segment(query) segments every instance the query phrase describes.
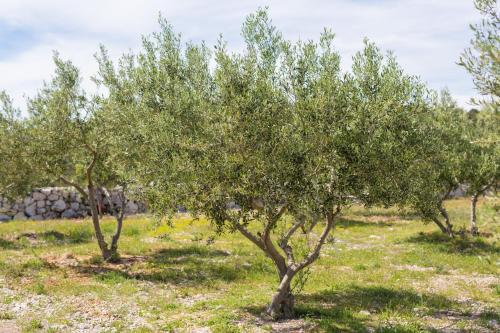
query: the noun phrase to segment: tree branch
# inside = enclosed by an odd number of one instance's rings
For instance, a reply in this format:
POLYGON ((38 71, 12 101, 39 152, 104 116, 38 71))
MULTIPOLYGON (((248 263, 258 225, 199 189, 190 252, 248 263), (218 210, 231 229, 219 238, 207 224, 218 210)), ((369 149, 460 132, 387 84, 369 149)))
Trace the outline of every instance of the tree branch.
POLYGON ((270 239, 270 233, 273 228, 284 213, 285 212, 287 208, 287 204, 284 204, 283 206, 279 208, 277 213, 273 216, 269 216, 268 218, 268 222, 265 227, 264 232, 262 239, 263 239, 265 243, 267 239, 270 239))
POLYGON ((85 146, 91 151, 93 156, 92 160, 87 167, 86 171, 88 182, 88 186, 93 188, 92 173, 92 172, 97 160, 97 152, 88 145, 86 144, 85 146))
POLYGON ((256 236, 253 234, 246 228, 241 224, 237 222, 234 223, 235 228, 247 238, 260 248, 265 252, 267 253, 265 245, 262 240, 261 240, 256 236))
POLYGON ((335 217, 339 214, 341 209, 339 204, 334 212, 330 211, 326 213, 327 223, 315 247, 307 256, 303 261, 296 266, 295 270, 298 271, 306 267, 312 263, 312 262, 318 258, 321 249, 326 240, 327 237, 330 231, 333 227, 335 223, 335 217))
POLYGON ((281 247, 285 253, 287 257, 287 264, 289 268, 295 264, 295 258, 294 256, 292 247, 287 244, 282 247, 281 247))
POLYGON ((265 227, 264 234, 260 235, 262 241, 265 247, 266 252, 271 258, 275 263, 277 267, 280 272, 280 275, 285 274, 287 269, 285 259, 278 251, 271 239, 270 234, 273 227, 277 221, 276 216, 281 216, 286 208, 282 207, 279 212, 272 220, 268 220, 268 222, 265 227))
POLYGON ((62 176, 60 176, 59 179, 66 184, 73 187, 86 199, 88 198, 88 195, 82 187, 76 183, 62 176))
POLYGON ((285 203, 282 207, 280 207, 277 213, 274 218, 275 221, 278 221, 286 211, 288 207, 288 204, 285 203))
POLYGON ((301 219, 303 220, 298 220, 287 232, 280 241, 280 247, 284 249, 288 244, 289 239, 291 238, 298 228, 300 228, 305 223, 305 219, 301 219))
POLYGON ((482 195, 491 187, 495 184, 495 179, 493 178, 490 183, 487 184, 477 192, 478 195, 482 195))

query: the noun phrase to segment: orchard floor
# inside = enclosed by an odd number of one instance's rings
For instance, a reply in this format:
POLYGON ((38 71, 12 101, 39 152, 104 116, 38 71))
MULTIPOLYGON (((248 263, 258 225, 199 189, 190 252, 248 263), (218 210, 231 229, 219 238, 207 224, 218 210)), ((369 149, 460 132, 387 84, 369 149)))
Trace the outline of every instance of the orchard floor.
MULTIPOLYGON (((20 221, 0 224, 0 332, 336 332, 500 332, 500 267, 498 200, 482 200, 479 207, 479 225, 484 234, 481 238, 460 237, 451 241, 440 235, 433 224, 424 225, 417 217, 409 215, 400 216, 396 210, 351 208, 345 213, 325 247, 322 256, 311 268, 309 279, 296 299, 297 319, 278 322, 267 321, 261 313, 277 285, 275 274, 270 262, 255 246, 238 234, 216 235, 205 220, 192 222, 188 217, 178 217, 173 227, 156 223, 149 216, 133 217, 126 220, 120 245, 122 263, 106 264, 100 262, 90 220, 70 221, 20 221)), ((469 208, 466 198, 446 202, 457 229, 467 225, 469 208)), ((105 219, 104 230, 111 235, 114 225, 112 219, 105 219)))

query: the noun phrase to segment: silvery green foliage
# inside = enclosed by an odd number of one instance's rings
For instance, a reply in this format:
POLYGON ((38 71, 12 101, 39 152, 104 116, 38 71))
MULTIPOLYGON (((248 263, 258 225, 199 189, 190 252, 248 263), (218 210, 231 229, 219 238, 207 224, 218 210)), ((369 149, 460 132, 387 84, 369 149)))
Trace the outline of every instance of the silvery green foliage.
POLYGON ((0 156, 2 156, 2 163, 0 163, 0 194, 5 197, 13 198, 28 192, 33 183, 40 181, 39 176, 31 170, 31 159, 25 150, 30 141, 29 130, 25 119, 21 118, 19 110, 13 106, 12 100, 5 91, 0 91, 0 156))
POLYGON ((482 16, 481 23, 470 26, 474 34, 470 48, 466 49, 462 55, 459 62, 471 75, 477 90, 484 98, 479 101, 472 100, 481 105, 483 109, 479 112, 470 112, 467 136, 471 143, 471 148, 468 152, 467 161, 464 167, 468 186, 468 193, 472 196, 471 209, 471 232, 477 235, 476 216, 476 204, 479 196, 492 189, 496 189, 498 185, 500 157, 499 139, 498 134, 500 130, 499 119, 500 88, 499 84, 500 74, 500 37, 498 32, 500 27, 499 10, 497 0, 475 0, 474 4, 482 16))
POLYGON ((446 211, 443 206, 443 201, 465 181, 464 163, 466 163, 466 154, 470 149, 470 143, 465 136, 466 122, 466 112, 459 108, 445 89, 441 94, 434 94, 427 115, 419 120, 423 133, 418 137, 419 142, 410 148, 414 155, 412 161, 400 179, 400 190, 394 194, 401 197, 399 204, 414 208, 425 220, 435 222, 443 232, 453 235, 452 224, 446 211))
POLYGON ((464 67, 472 76, 475 85, 478 91, 486 97, 485 103, 494 103, 498 107, 500 92, 500 39, 499 32, 500 26, 499 9, 497 0, 474 0, 475 6, 482 16, 481 22, 475 25, 470 25, 474 35, 472 40, 470 48, 466 49, 460 58, 459 64, 464 67))
MULTIPOLYGON (((28 176, 30 188, 55 184, 74 187, 89 202, 94 227, 99 245, 105 259, 109 259, 115 255, 123 217, 124 206, 117 210, 117 231, 109 249, 101 232, 95 193, 98 188, 107 193, 106 187, 119 185, 123 185, 123 179, 114 157, 118 153, 113 149, 120 149, 111 140, 118 129, 107 127, 105 109, 99 104, 99 99, 87 96, 81 87, 81 78, 78 69, 69 61, 63 61, 56 52, 54 56, 55 72, 50 81, 45 83, 36 96, 28 101, 28 109, 29 117, 23 121, 23 128, 17 132, 23 136, 23 154, 29 162, 9 171, 10 175, 20 173, 28 176)), ((10 145, 10 150, 15 150, 15 145, 10 145)))
POLYGON ((28 104, 29 120, 31 130, 32 142, 29 148, 32 155, 33 162, 40 173, 45 173, 51 177, 53 182, 59 181, 59 177, 63 176, 83 186, 85 177, 84 171, 85 165, 90 163, 92 157, 87 151, 87 147, 93 144, 91 137, 92 130, 89 120, 90 112, 88 99, 80 86, 81 79, 77 68, 69 61, 64 61, 55 53, 54 60, 56 68, 54 75, 49 82, 45 82, 43 87, 34 98, 30 99, 28 104))
POLYGON ((78 68, 69 61, 62 60, 56 52, 54 59, 56 70, 51 80, 45 83, 43 87, 34 98, 30 99, 28 105, 31 140, 30 149, 33 161, 39 173, 44 173, 51 178, 53 183, 61 183, 61 177, 84 188, 88 185, 87 167, 94 162, 95 166, 92 171, 92 178, 96 186, 115 186, 121 184, 120 177, 112 157, 115 153, 110 144, 111 139, 119 129, 108 127, 105 119, 105 111, 94 96, 88 96, 81 87, 81 78, 78 68))
POLYGON ((500 115, 497 109, 496 111, 493 105, 486 105, 479 111, 471 111, 467 117, 468 123, 466 135, 470 143, 470 148, 467 152, 466 159, 466 180, 469 194, 473 195, 477 193, 482 194, 489 190, 497 189, 500 176, 500 115))
POLYGON ((123 148, 122 160, 132 179, 145 186, 144 191, 152 208, 163 214, 173 213, 182 205, 194 214, 202 214, 211 220, 218 231, 239 231, 268 255, 276 266, 281 285, 268 310, 271 315, 289 316, 293 308, 291 279, 316 259, 341 209, 355 199, 365 204, 394 204, 410 201, 398 195, 408 170, 420 156, 422 139, 431 123, 421 121, 429 115, 431 107, 427 91, 417 78, 404 74, 392 54, 384 56, 374 44, 366 41, 364 49, 355 56, 351 73, 341 73, 339 56, 333 45, 334 35, 326 29, 317 41, 288 42, 271 23, 265 10, 249 15, 243 26, 242 33, 246 46, 244 52, 230 53, 222 38, 216 46, 213 60, 205 45, 182 44, 180 36, 174 33, 171 26, 161 20, 161 32, 144 38, 141 52, 123 56, 117 65, 112 64, 104 48, 98 56, 100 71, 97 81, 108 89, 109 96, 104 103, 117 127, 122 130, 117 141, 123 148), (320 238, 309 244, 295 232, 307 217, 322 218, 320 238), (307 246, 306 250, 299 250, 297 243, 307 246), (235 202, 240 209, 234 209, 230 202, 235 202), (293 221, 282 216, 286 211, 293 221))
POLYGON ((211 107, 211 95, 213 91, 212 77, 209 69, 210 53, 204 45, 197 46, 193 44, 181 45, 180 36, 174 33, 171 26, 164 20, 160 18, 161 31, 143 38, 143 49, 137 54, 124 54, 116 67, 110 60, 104 46, 98 56, 99 72, 96 81, 108 90, 110 94, 101 102, 108 116, 107 121, 108 125, 121 129, 114 138, 113 144, 121 148, 116 155, 128 180, 143 189, 142 194, 147 200, 153 210, 162 214, 169 214, 177 211, 178 205, 190 199, 190 178, 194 169, 188 160, 202 151, 204 142, 200 137, 205 128, 204 109, 211 107))

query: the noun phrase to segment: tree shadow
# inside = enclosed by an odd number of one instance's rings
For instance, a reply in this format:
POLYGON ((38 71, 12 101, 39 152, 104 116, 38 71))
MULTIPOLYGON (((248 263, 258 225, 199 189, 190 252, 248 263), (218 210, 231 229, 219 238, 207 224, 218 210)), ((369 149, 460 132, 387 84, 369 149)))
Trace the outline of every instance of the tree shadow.
POLYGON ((183 248, 167 248, 161 249, 148 256, 141 257, 139 270, 129 267, 135 263, 129 260, 116 265, 108 264, 93 265, 89 264, 71 267, 81 274, 90 275, 94 275, 99 279, 107 276, 111 278, 128 279, 146 281, 161 284, 177 284, 189 286, 193 286, 202 284, 209 285, 216 281, 230 282, 245 277, 249 270, 243 267, 236 267, 232 262, 227 262, 222 258, 229 257, 228 252, 195 246, 183 248))
MULTIPOLYGON (((331 332, 415 332, 414 328, 410 328, 400 325, 384 327, 378 326, 368 317, 372 314, 380 314, 387 311, 408 312, 414 312, 416 308, 423 308, 429 315, 440 310, 453 308, 459 304, 443 296, 431 294, 420 294, 410 290, 398 290, 377 286, 369 287, 353 285, 341 290, 327 290, 313 294, 297 295, 296 300, 296 317, 312 320, 317 324, 320 331, 331 332)), ((255 315, 262 313, 263 307, 249 307, 245 309, 255 315)))
POLYGON ((351 215, 363 217, 378 217, 390 219, 409 220, 414 220, 420 218, 419 214, 409 211, 391 211, 377 210, 373 210, 369 209, 358 210, 351 213, 351 215))
POLYGON ((19 249, 19 244, 18 244, 15 242, 1 238, 0 239, 0 249, 8 250, 15 249, 19 249))
POLYGON ((409 237, 404 241, 410 243, 425 244, 431 246, 441 252, 450 254, 473 255, 496 254, 500 254, 500 247, 494 243, 490 244, 483 239, 466 235, 458 235, 453 238, 451 238, 444 234, 439 232, 426 233, 420 232, 419 234, 409 237))
POLYGON ((193 245, 193 246, 184 247, 180 248, 167 248, 161 249, 153 253, 149 258, 149 262, 156 265, 173 264, 196 262, 199 262, 211 258, 222 257, 226 257, 230 255, 229 253, 221 250, 216 250, 205 247, 197 246, 193 245))
POLYGON ((358 227, 387 227, 392 226, 395 224, 393 222, 383 221, 378 221, 374 222, 359 220, 353 219, 351 218, 341 217, 337 219, 336 226, 343 227, 341 228, 358 227))
POLYGON ((61 245, 76 244, 87 243, 91 241, 93 236, 92 232, 88 230, 72 230, 67 233, 63 233, 55 230, 50 230, 43 232, 25 232, 16 237, 16 239, 21 247, 25 241, 29 242, 31 246, 42 245, 40 244, 61 245))

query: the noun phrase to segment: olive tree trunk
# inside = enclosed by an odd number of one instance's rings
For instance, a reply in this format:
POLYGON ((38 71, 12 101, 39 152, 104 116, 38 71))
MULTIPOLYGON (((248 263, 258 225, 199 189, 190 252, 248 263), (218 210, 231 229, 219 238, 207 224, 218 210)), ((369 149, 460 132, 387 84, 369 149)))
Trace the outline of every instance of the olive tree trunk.
POLYGON ((440 213, 442 216, 444 220, 445 224, 445 228, 444 232, 449 236, 453 238, 454 236, 453 226, 450 221, 449 215, 446 209, 440 203, 439 209, 440 213))
POLYGON ((477 193, 471 197, 471 210, 470 221, 471 229, 470 231, 473 236, 477 236, 479 234, 477 224, 477 219, 476 210, 479 194, 477 193))
POLYGON ((272 317, 277 319, 282 318, 293 318, 294 314, 294 296, 292 292, 291 285, 292 279, 296 273, 293 269, 288 269, 286 273, 282 277, 280 273, 280 283, 278 288, 276 292, 273 296, 271 302, 267 308, 266 313, 272 317))
POLYGON ((107 261, 115 255, 106 242, 100 226, 100 221, 99 212, 97 206, 97 202, 95 198, 95 189, 91 181, 89 181, 88 190, 88 198, 89 204, 91 211, 92 221, 96 238, 102 255, 103 259, 107 261))
POLYGON ((489 189, 493 187, 495 183, 495 179, 491 179, 490 182, 483 187, 478 190, 472 195, 471 199, 470 220, 470 231, 473 236, 477 236, 479 235, 479 231, 477 225, 477 206, 478 200, 480 196, 485 194, 489 189))
POLYGON ((440 218, 434 217, 433 216, 432 220, 438 227, 441 231, 442 232, 446 234, 448 234, 448 230, 447 229, 444 225, 439 219, 440 218))
POLYGON ((444 221, 444 223, 440 221, 440 219, 436 216, 432 217, 432 221, 437 225, 442 232, 446 234, 453 239, 454 235, 453 226, 451 223, 447 210, 444 208, 443 203, 449 196, 452 190, 453 190, 453 186, 450 186, 450 187, 446 193, 445 193, 437 204, 437 208, 440 214, 444 221))
MULTIPOLYGON (((87 186, 87 192, 77 183, 60 176, 60 180, 69 185, 74 187, 83 197, 87 199, 90 209, 95 236, 102 256, 105 261, 115 261, 118 257, 118 242, 121 232, 123 223, 125 198, 123 193, 120 194, 121 202, 121 208, 120 213, 118 213, 110 200, 110 205, 113 209, 113 212, 117 220, 117 228, 112 240, 111 246, 108 245, 103 234, 100 224, 100 214, 96 197, 96 188, 94 184, 92 175, 95 164, 97 160, 97 152, 89 147, 88 149, 92 152, 93 158, 86 170, 87 186)), ((106 194, 109 199, 109 193, 106 189, 106 194)))
POLYGON ((126 201, 125 194, 125 187, 119 190, 118 195, 120 201, 119 206, 115 205, 111 198, 109 191, 104 187, 102 187, 102 190, 106 199, 115 218, 117 223, 116 228, 115 234, 113 235, 110 248, 113 253, 113 255, 118 256, 118 243, 121 233, 123 225, 123 221, 125 212, 125 205, 126 201))
POLYGON ((292 283, 294 276, 314 262, 319 256, 321 249, 325 242, 327 237, 334 225, 336 215, 341 211, 339 206, 335 212, 330 212, 326 213, 326 225, 321 234, 314 247, 310 252, 302 261, 296 262, 292 248, 288 243, 294 233, 303 226, 305 219, 299 219, 287 232, 280 241, 279 246, 283 252, 278 251, 278 249, 271 239, 270 235, 272 230, 284 212, 285 208, 283 208, 274 216, 268 220, 263 233, 259 233, 255 235, 249 231, 246 227, 239 223, 235 223, 235 228, 261 249, 273 262, 277 270, 279 281, 279 285, 266 310, 266 314, 275 319, 293 318, 294 314, 294 297, 292 287, 292 283))

